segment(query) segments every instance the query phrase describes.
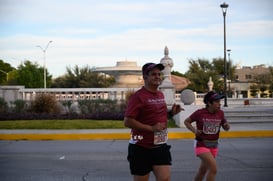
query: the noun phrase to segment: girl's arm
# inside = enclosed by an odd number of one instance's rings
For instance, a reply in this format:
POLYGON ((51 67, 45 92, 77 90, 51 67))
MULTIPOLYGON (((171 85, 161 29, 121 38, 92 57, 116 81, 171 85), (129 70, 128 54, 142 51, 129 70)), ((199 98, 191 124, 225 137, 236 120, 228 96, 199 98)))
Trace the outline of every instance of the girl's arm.
POLYGON ((193 127, 192 124, 193 120, 189 119, 191 118, 189 117, 186 119, 185 119, 184 123, 186 127, 187 128, 197 136, 201 134, 202 132, 202 130, 198 130, 198 129, 193 127))
POLYGON ((230 128, 230 126, 228 122, 225 122, 222 126, 225 131, 228 131, 230 128))

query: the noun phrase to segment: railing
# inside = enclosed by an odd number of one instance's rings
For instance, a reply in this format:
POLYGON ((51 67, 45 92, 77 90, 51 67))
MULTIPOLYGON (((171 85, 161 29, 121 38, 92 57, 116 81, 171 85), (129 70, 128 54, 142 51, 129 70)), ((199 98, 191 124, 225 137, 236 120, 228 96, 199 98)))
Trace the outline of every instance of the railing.
MULTIPOLYGON (((13 102, 18 99, 29 101, 33 100, 37 94, 46 92, 55 96, 57 100, 61 101, 66 100, 71 100, 73 101, 89 99, 108 99, 121 101, 126 99, 127 92, 131 91, 135 91, 140 88, 53 88, 43 89, 45 88, 37 89, 28 89, 23 86, 0 86, 0 97, 4 98, 8 102, 13 102)), ((245 101, 248 100, 250 106, 253 105, 264 105, 273 106, 273 98, 228 98, 227 102, 229 106, 230 105, 244 105, 245 101)), ((195 93, 195 100, 193 105, 203 105, 203 98, 205 94, 199 94, 195 93)), ((175 94, 175 100, 177 103, 181 103, 181 94, 175 94)))
POLYGON ((126 93, 129 91, 135 91, 138 89, 128 88, 52 88, 48 89, 22 89, 18 92, 22 94, 22 99, 25 100, 30 101, 28 100, 33 100, 36 94, 43 93, 47 93, 55 96, 57 100, 70 100, 74 101, 78 100, 101 99, 105 99, 118 100, 118 101, 127 99, 126 98, 126 93))

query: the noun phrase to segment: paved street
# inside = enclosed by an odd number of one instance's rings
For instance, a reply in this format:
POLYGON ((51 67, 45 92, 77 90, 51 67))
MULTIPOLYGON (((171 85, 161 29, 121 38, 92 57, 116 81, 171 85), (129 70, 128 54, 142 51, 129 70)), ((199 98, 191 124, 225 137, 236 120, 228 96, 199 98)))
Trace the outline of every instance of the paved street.
MULTIPOLYGON (((94 181, 125 181, 132 180, 130 175, 126 158, 128 140, 97 140, 81 141, 77 141, 0 141, 0 180, 3 181, 94 181)), ((228 139, 221 139, 220 150, 217 160, 218 164, 218 171, 217 180, 224 181, 271 181, 273 178, 273 138, 230 138, 228 139)), ((172 146, 173 163, 172 172, 172 181, 191 181, 193 178, 199 164, 199 159, 194 156, 192 152, 192 139, 183 139, 179 140, 173 139, 168 141, 172 146)), ((150 179, 154 181, 153 174, 150 179)))

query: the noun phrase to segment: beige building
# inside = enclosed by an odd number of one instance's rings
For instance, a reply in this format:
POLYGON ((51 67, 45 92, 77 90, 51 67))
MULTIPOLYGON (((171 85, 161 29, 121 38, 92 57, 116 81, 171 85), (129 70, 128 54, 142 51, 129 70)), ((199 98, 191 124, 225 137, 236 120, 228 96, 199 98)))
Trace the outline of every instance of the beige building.
MULTIPOLYGON (((258 75, 265 74, 269 73, 269 68, 267 67, 263 64, 259 65, 256 65, 252 67, 248 66, 238 67, 235 72, 236 80, 235 82, 228 82, 227 84, 227 88, 228 92, 231 92, 233 98, 251 98, 250 86, 252 85, 254 81, 254 77, 258 75)), ((260 92, 259 91, 257 97, 259 97, 260 92)), ((269 93, 268 90, 267 93, 269 93)))
POLYGON ((236 81, 241 82, 253 82, 255 76, 261 74, 265 74, 269 73, 269 68, 267 67, 263 64, 259 65, 257 65, 252 67, 248 66, 243 66, 242 68, 236 69, 236 81))

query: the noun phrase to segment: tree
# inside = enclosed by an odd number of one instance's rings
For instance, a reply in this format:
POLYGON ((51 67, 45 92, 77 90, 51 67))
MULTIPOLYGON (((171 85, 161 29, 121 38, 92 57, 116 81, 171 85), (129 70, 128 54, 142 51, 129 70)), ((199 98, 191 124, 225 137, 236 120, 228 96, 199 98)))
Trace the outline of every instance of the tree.
POLYGON ((171 74, 174 75, 181 76, 179 77, 184 77, 184 74, 181 73, 177 71, 172 71, 171 74))
POLYGON ((258 84, 273 84, 273 67, 271 66, 269 66, 268 69, 269 71, 265 73, 261 74, 255 74, 254 77, 254 82, 258 84))
POLYGON ((268 87, 269 91, 269 97, 271 97, 272 99, 273 95, 273 84, 269 85, 269 89, 268 87))
MULTIPOLYGON (((191 59, 189 61, 189 65, 190 63, 189 69, 185 74, 185 75, 191 82, 191 83, 188 88, 189 88, 197 92, 207 92, 208 90, 208 86, 207 84, 209 80, 209 77, 212 77, 213 83, 214 81, 214 85, 213 89, 218 92, 223 92, 224 88, 224 82, 223 78, 224 72, 224 63, 223 59, 219 58, 214 58, 211 63, 209 60, 203 59, 198 58, 197 60, 191 59)), ((232 79, 233 81, 235 77, 234 75, 235 71, 235 67, 232 67, 230 64, 230 69, 231 70, 226 73, 230 72, 231 81, 232 79)))
POLYGON ((112 86, 115 82, 114 78, 110 76, 111 77, 105 77, 107 76, 92 71, 92 70, 88 65, 81 68, 80 67, 76 65, 73 69, 69 67, 66 68, 67 73, 64 75, 55 79, 53 84, 52 87, 65 88, 83 88, 94 87, 99 88, 104 87, 108 87, 112 86))
POLYGON ((9 84, 10 79, 11 81, 11 76, 10 72, 15 70, 14 66, 13 68, 9 63, 7 63, 0 59, 0 84, 9 84))
POLYGON ((60 111, 60 110, 57 103, 56 98, 52 95, 44 93, 39 93, 41 94, 37 94, 35 98, 31 103, 31 111, 38 113, 59 113, 60 111))
POLYGON ((261 85, 260 86, 260 92, 261 92, 260 96, 263 98, 267 97, 268 94, 264 92, 268 89, 267 85, 263 84, 261 85))
POLYGON ((269 70, 270 71, 262 74, 255 74, 253 78, 255 80, 252 82, 256 83, 259 88, 259 89, 261 92, 261 97, 267 97, 269 95, 269 97, 272 97, 273 85, 273 67, 271 66, 268 67, 269 70), (264 91, 268 90, 268 94, 264 91))
POLYGON ((254 75, 254 76, 253 78, 255 83, 263 85, 264 84, 270 84, 271 80, 271 76, 270 73, 266 73, 262 74, 258 74, 254 75))
POLYGON ((213 79, 214 83, 215 86, 215 80, 214 80, 216 76, 215 76, 211 66, 208 60, 197 59, 197 60, 190 59, 189 61, 190 67, 189 65, 189 69, 185 74, 185 75, 191 82, 191 83, 188 88, 189 88, 197 92, 207 92, 208 90, 207 82, 208 82, 210 75, 213 79))
POLYGON ((269 97, 271 97, 272 99, 273 95, 273 66, 269 66, 269 74, 270 72, 269 76, 270 74, 269 88, 268 87, 269 91, 269 97))
MULTIPOLYGON (((27 60, 22 64, 18 66, 17 73, 17 78, 16 76, 17 83, 23 85, 27 88, 43 88, 44 86, 44 71, 43 67, 41 67, 36 63, 32 63, 31 61, 27 60)), ((48 71, 46 75, 47 82, 47 86, 48 88, 51 84, 51 82, 52 76, 48 74, 48 71)))
POLYGON ((256 97, 258 95, 258 91, 259 87, 255 84, 251 84, 253 85, 250 85, 250 94, 252 97, 256 97))

